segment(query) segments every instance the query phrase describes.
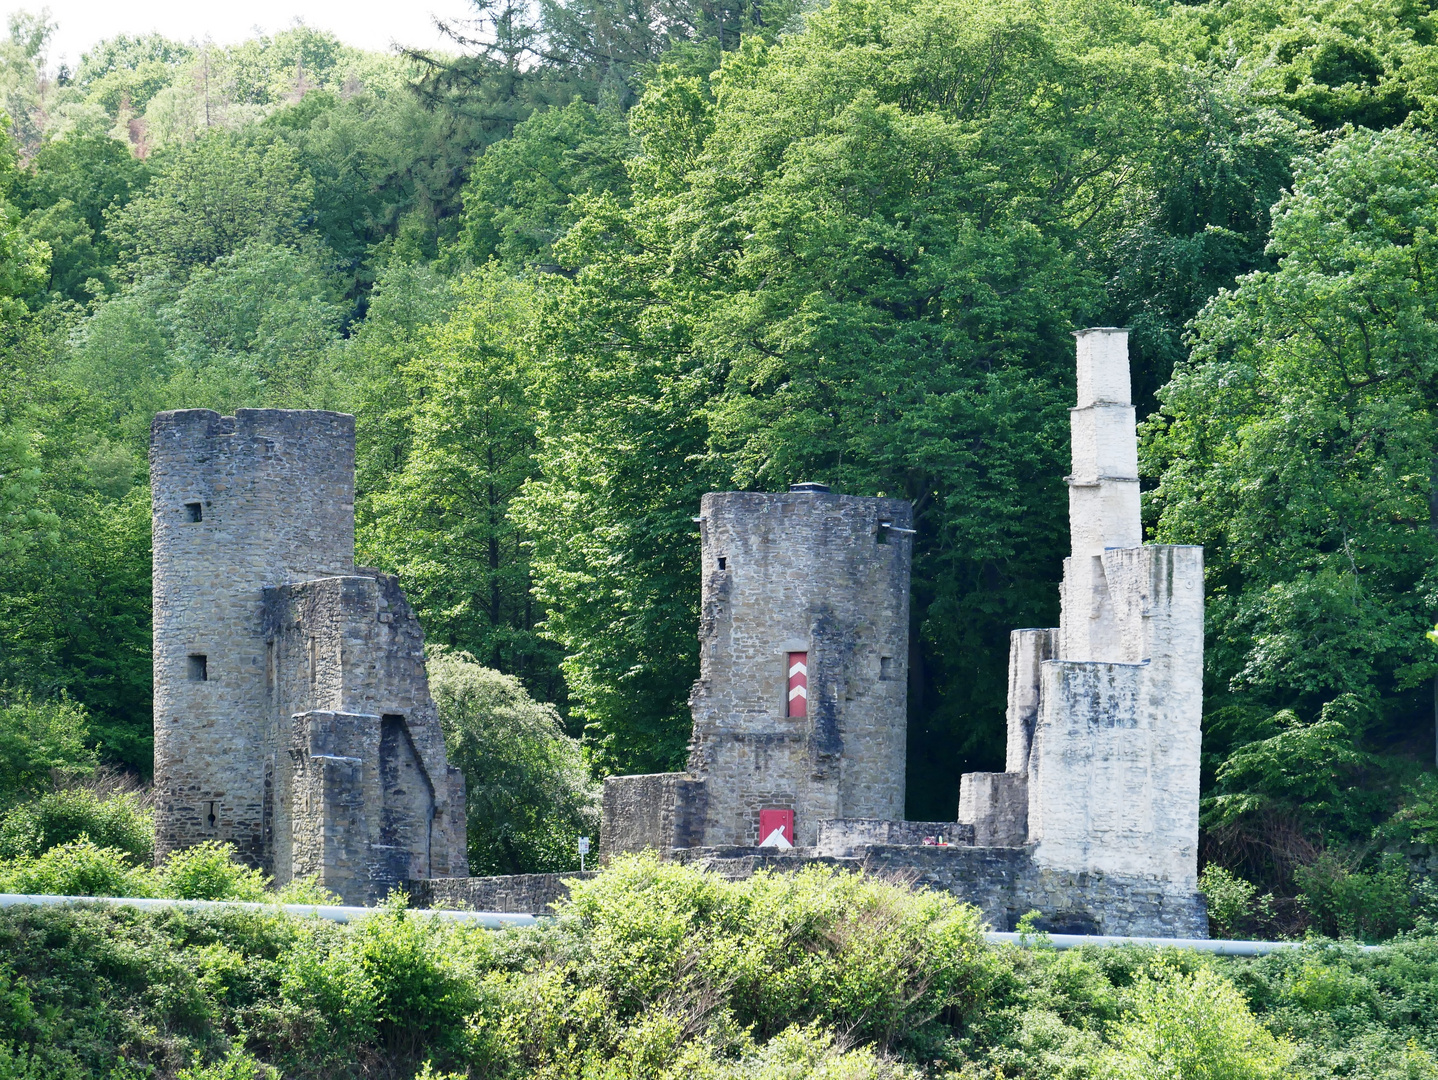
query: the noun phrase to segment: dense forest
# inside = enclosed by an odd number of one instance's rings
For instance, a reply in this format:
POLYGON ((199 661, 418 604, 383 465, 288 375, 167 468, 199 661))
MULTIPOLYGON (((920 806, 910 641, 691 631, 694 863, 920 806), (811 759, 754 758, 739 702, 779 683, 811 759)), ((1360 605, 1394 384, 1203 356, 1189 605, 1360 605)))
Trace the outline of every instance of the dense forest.
POLYGON ((960 771, 1002 767, 1008 630, 1054 624, 1067 528, 1066 473, 1075 327, 1131 326, 1149 538, 1206 547, 1208 606, 1202 857, 1246 932, 1393 932, 1415 919, 1438 838, 1434 750, 1438 647, 1425 636, 1438 608, 1438 16, 1426 0, 908 0, 480 1, 446 53, 365 54, 304 25, 228 47, 128 36, 99 42, 72 70, 48 65, 46 16, 14 15, 0 57, 6 128, 0 167, 0 810, 43 792, 55 770, 150 769, 148 421, 161 408, 339 408, 358 416, 358 541, 363 562, 398 574, 449 673, 452 733, 468 747, 475 870, 568 868, 572 836, 592 823, 592 778, 683 766, 697 647, 696 505, 702 492, 822 480, 848 493, 905 497, 916 507, 907 816, 952 820, 960 771))

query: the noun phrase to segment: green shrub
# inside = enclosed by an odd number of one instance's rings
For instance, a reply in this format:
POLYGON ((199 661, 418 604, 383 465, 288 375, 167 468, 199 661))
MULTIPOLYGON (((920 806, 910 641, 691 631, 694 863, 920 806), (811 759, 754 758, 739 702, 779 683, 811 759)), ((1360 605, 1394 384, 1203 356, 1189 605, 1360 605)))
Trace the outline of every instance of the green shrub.
POLYGON ((38 857, 26 856, 0 866, 0 891, 15 893, 110 897, 150 897, 162 895, 160 884, 151 870, 134 866, 128 853, 112 848, 101 848, 86 837, 48 849, 38 857))
POLYGON ((158 872, 165 895, 181 899, 257 901, 272 901, 277 899, 269 890, 270 879, 259 871, 248 868, 237 861, 233 844, 206 841, 198 845, 171 852, 158 872))
POLYGON ((756 1036, 766 1039, 794 1023, 820 1022, 885 1047, 915 1031, 945 1009, 974 1002, 986 979, 979 912, 946 894, 895 887, 876 878, 812 866, 796 873, 763 873, 738 884, 648 855, 616 858, 601 877, 576 885, 563 914, 578 916, 584 926, 589 977, 605 988, 622 1016, 633 1016, 661 1001, 723 1002, 741 1025, 753 1025, 756 1036))
POLYGON ((480 977, 489 956, 488 933, 409 912, 398 893, 375 913, 358 923, 348 944, 358 968, 373 989, 373 1013, 378 1037, 389 1054, 413 1060, 431 1053, 444 1060, 461 1057, 468 1036, 467 1020, 480 1009, 483 999, 480 977))
POLYGON ((1199 890, 1204 897, 1210 922, 1210 930, 1216 937, 1231 937, 1238 924, 1248 916, 1257 892, 1257 887, 1214 863, 1205 867, 1199 878, 1199 890))
POLYGON ((197 1052, 193 1065, 176 1073, 176 1080, 280 1080, 280 1072, 271 1066, 262 1063, 244 1051, 242 1046, 236 1045, 231 1047, 225 1057, 208 1065, 202 1063, 197 1052))
POLYGON ((1139 978, 1130 992, 1130 1010, 1112 1032, 1115 1049, 1110 1053, 1107 1074, 1118 1080, 1153 1080, 1158 1077, 1172 1077, 1184 1080, 1267 1080, 1287 1075, 1286 1070, 1296 1051, 1292 1043, 1276 1038, 1255 1019, 1241 993, 1214 970, 1202 967, 1190 976, 1159 961, 1139 978))
MULTIPOLYGON (((866 1045, 846 1050, 839 1045, 834 1033, 815 1026, 803 1027, 794 1025, 781 1032, 761 1049, 734 1062, 717 1061, 711 1074, 717 1080, 917 1080, 924 1075, 919 1069, 888 1059, 866 1045)), ((675 1080, 687 1074, 675 1073, 675 1080)))
POLYGON ((11 859, 24 856, 38 856, 54 847, 86 837, 99 846, 122 851, 134 865, 147 865, 152 859, 154 830, 152 814, 133 793, 112 794, 105 798, 86 787, 49 793, 11 810, 0 824, 0 858, 11 859))
POLYGON ((317 875, 306 875, 294 879, 279 888, 274 898, 284 904, 336 905, 341 903, 341 898, 333 892, 325 888, 319 883, 317 875))
POLYGON ((1295 869, 1295 879, 1302 899, 1320 931, 1330 936, 1356 937, 1369 941, 1382 940, 1413 928, 1420 911, 1415 904, 1415 890, 1406 859, 1395 853, 1386 853, 1372 872, 1351 870, 1336 854, 1324 853, 1312 865, 1295 869))

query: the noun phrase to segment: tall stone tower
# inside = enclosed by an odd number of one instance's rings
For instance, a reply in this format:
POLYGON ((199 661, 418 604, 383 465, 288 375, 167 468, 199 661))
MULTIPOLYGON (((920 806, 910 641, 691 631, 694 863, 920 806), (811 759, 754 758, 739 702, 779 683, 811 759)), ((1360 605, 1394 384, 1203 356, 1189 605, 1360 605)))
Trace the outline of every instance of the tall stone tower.
POLYGON ((759 844, 761 810, 792 810, 796 844, 813 846, 820 821, 841 818, 904 818, 909 597, 913 509, 907 501, 838 495, 819 484, 801 484, 784 493, 710 493, 701 502, 702 567, 701 672, 690 698, 694 720, 689 773, 710 779, 704 834, 706 846, 759 844))
POLYGON ((265 864, 266 768, 277 741, 263 618, 263 588, 286 582, 354 573, 354 419, 339 413, 239 409, 233 418, 197 408, 159 414, 153 420, 151 442, 153 537, 155 783, 161 796, 156 809, 156 855, 208 839, 232 842, 248 861, 265 864))
POLYGON ((239 409, 233 418, 198 409, 159 413, 151 426, 153 541, 156 829, 156 857, 209 839, 232 843, 247 862, 273 872, 280 882, 309 873, 351 902, 370 902, 407 879, 466 874, 463 776, 449 765, 424 669, 422 632, 394 578, 354 566, 354 418, 343 413, 239 409))

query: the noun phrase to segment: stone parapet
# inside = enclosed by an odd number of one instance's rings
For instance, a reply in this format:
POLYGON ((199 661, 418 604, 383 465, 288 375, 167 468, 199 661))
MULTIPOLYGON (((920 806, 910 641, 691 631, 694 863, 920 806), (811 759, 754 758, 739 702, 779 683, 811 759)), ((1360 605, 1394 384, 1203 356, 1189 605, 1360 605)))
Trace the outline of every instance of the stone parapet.
POLYGON ((458 909, 516 914, 553 915, 555 905, 570 895, 570 881, 589 880, 596 876, 596 871, 459 878, 442 878, 409 882, 411 902, 417 907, 439 909, 458 909))
POLYGON ((958 822, 891 821, 874 819, 841 819, 820 823, 816 850, 819 855, 846 857, 852 856, 856 850, 876 845, 924 846, 926 839, 953 845, 972 846, 975 841, 973 826, 958 822))

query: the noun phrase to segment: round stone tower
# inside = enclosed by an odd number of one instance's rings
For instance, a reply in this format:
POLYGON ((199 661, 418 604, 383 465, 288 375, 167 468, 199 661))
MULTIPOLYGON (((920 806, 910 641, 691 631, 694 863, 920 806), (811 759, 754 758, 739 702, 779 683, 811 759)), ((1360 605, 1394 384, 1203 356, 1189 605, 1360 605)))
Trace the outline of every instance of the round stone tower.
POLYGON ((800 484, 781 494, 731 492, 705 494, 701 506, 702 559, 701 672, 690 699, 694 720, 689 773, 708 780, 703 845, 758 845, 762 816, 768 828, 792 815, 793 844, 814 846, 820 821, 844 818, 903 820, 904 802, 912 508, 906 500, 838 495, 821 484, 800 484))
POLYGON ((203 408, 158 413, 153 422, 150 448, 153 524, 154 710, 157 856, 209 839, 231 842, 253 865, 266 865, 269 793, 280 736, 272 699, 276 663, 263 626, 265 586, 354 573, 354 417, 332 412, 241 409, 231 418, 203 408))

